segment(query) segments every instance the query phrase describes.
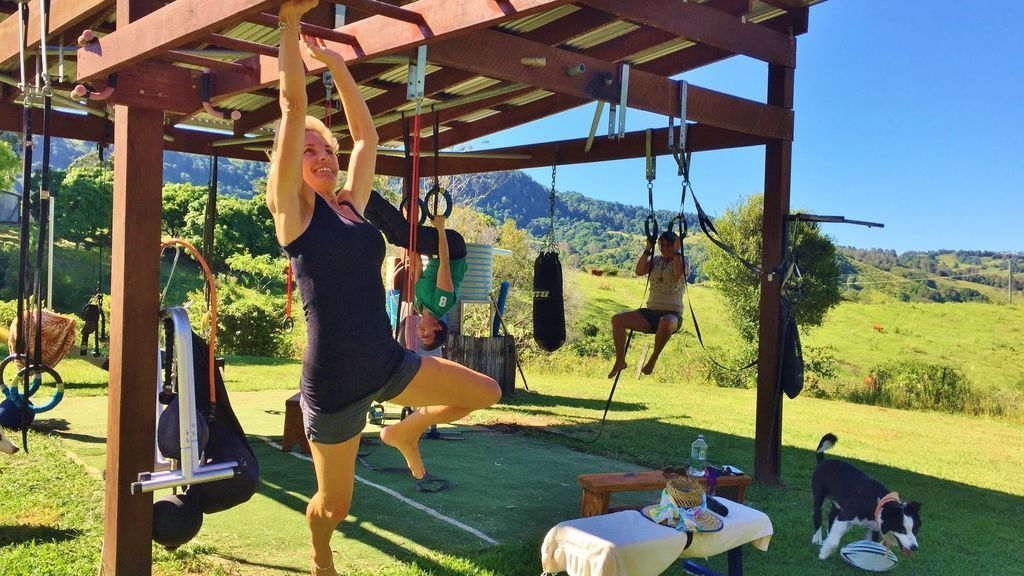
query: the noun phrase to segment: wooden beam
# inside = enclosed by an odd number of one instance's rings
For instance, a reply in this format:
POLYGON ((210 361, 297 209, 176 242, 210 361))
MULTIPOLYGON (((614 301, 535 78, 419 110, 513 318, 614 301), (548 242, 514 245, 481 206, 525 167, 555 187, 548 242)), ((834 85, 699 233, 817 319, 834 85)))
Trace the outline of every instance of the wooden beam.
MULTIPOLYGON (((243 114, 242 118, 234 123, 235 134, 239 136, 281 118, 280 103, 276 99, 255 110, 243 114)), ((362 63, 350 67, 350 71, 357 83, 364 83, 391 69, 394 65, 384 64, 362 63)), ((307 85, 307 101, 310 105, 323 102, 326 97, 326 90, 322 81, 315 81, 307 85)), ((337 100, 337 89, 333 94, 337 100)), ((405 87, 403 83, 402 88, 404 93, 405 87)))
MULTIPOLYGON (((521 82, 555 92, 590 100, 618 101, 620 66, 584 55, 546 46, 507 34, 486 29, 431 46, 430 60, 436 63, 514 82, 521 82), (521 57, 542 57, 548 60, 545 68, 528 68, 519 63, 521 57), (584 73, 569 75, 564 71, 581 64, 586 67, 584 73)), ((762 104, 689 84, 687 99, 687 116, 689 120, 772 139, 792 139, 792 110, 762 104)), ((638 70, 632 70, 629 78, 628 107, 665 115, 679 116, 680 106, 677 84, 665 77, 638 70)))
MULTIPOLYGON (((425 22, 422 26, 397 21, 378 14, 349 24, 337 30, 357 38, 358 43, 354 46, 327 40, 327 46, 343 55, 349 65, 376 57, 410 50, 427 41, 434 42, 515 19, 570 3, 573 0, 509 0, 478 2, 453 2, 449 0, 417 0, 401 8, 422 14, 425 22)), ((252 61, 258 71, 254 80, 238 79, 237 83, 224 85, 217 90, 217 97, 228 96, 277 83, 278 77, 276 58, 261 56, 252 61)), ((306 61, 308 74, 319 74, 327 67, 318 61, 306 61)), ((190 1, 201 2, 205 0, 177 0, 175 4, 190 1)))
MULTIPOLYGON (((758 354, 758 375, 755 429, 755 450, 754 477, 759 482, 772 485, 780 484, 782 408, 783 399, 779 384, 779 368, 781 360, 783 329, 781 315, 781 274, 763 274, 761 278, 758 354)), ((761 268, 765 271, 773 271, 784 258, 785 220, 790 208, 792 141, 776 140, 767 143, 765 158, 764 207, 762 225, 762 247, 761 268)), ((770 64, 768 83, 768 102, 791 109, 793 103, 793 68, 770 64)))
POLYGON ((388 18, 397 20, 424 27, 427 23, 422 14, 416 11, 408 9, 376 0, 328 0, 333 3, 346 5, 362 11, 381 15, 388 18))
MULTIPOLYGON (((159 378, 157 365, 160 262, 157 256, 162 214, 163 115, 161 111, 115 106, 113 210, 112 214, 110 347, 105 480, 104 529, 100 576, 150 575, 152 568, 152 540, 153 494, 131 495, 130 486, 140 474, 153 469, 153 439, 155 435, 155 401, 153 383, 159 378)), ((119 29, 159 8, 158 0, 117 0, 117 20, 119 29)))
MULTIPOLYGON (((115 0, 50 0, 49 21, 49 28, 52 34, 51 41, 59 34, 96 14, 113 6, 115 0)), ((0 67, 4 67, 19 55, 19 31, 20 20, 15 14, 0 22, 0 67)), ((26 32, 26 43, 30 48, 40 42, 40 27, 38 2, 31 2, 29 13, 29 22, 26 32)))
POLYGON ((206 36, 244 19, 250 15, 278 6, 281 0, 219 0, 213 3, 206 0, 177 0, 126 26, 119 25, 117 30, 78 50, 77 70, 79 82, 104 77, 109 74, 206 36))
POLYGON ((119 72, 117 85, 107 103, 118 104, 140 108, 159 110, 182 114, 186 114, 201 107, 199 88, 201 74, 199 70, 189 69, 158 62, 142 62, 119 72))
MULTIPOLYGON (((629 132, 623 140, 595 139, 589 154, 585 150, 586 138, 502 148, 472 151, 471 157, 443 156, 439 159, 439 175, 488 172, 504 170, 517 170, 551 165, 557 148, 559 165, 587 163, 645 157, 645 131, 629 132)), ((689 149, 694 152, 761 145, 766 143, 766 139, 698 124, 691 124, 688 130, 689 149)), ((652 131, 654 153, 659 156, 668 156, 667 127, 652 131)), ((425 151, 421 166, 421 175, 425 177, 433 176, 433 161, 425 151)), ((394 176, 404 176, 404 171, 400 165, 398 170, 392 173, 378 167, 378 173, 394 176)), ((675 170, 674 163, 668 169, 674 174, 675 170)))
POLYGON ((155 432, 154 391, 152 384, 157 378, 156 352, 158 348, 159 272, 158 246, 160 239, 162 172, 162 114, 158 111, 115 106, 115 163, 112 245, 110 364, 108 396, 107 453, 105 472, 106 488, 102 573, 114 576, 151 574, 152 494, 131 495, 130 486, 140 474, 153 469, 153 440, 155 432))
MULTIPOLYGON (((451 121, 463 115, 493 106, 521 96, 532 91, 533 87, 527 87, 516 91, 494 96, 466 104, 458 105, 438 111, 439 117, 439 123, 443 126, 445 122, 451 121)), ((385 142, 402 137, 402 123, 400 119, 396 121, 376 127, 380 142, 385 142)), ((423 112, 424 129, 432 125, 433 119, 433 112, 427 107, 423 112)))
POLYGON ((617 14, 623 18, 647 26, 654 27, 695 42, 709 45, 737 54, 744 55, 770 63, 791 67, 795 67, 795 42, 788 36, 764 27, 746 24, 743 20, 702 4, 677 0, 632 0, 625 2, 618 0, 582 0, 588 5, 617 14))

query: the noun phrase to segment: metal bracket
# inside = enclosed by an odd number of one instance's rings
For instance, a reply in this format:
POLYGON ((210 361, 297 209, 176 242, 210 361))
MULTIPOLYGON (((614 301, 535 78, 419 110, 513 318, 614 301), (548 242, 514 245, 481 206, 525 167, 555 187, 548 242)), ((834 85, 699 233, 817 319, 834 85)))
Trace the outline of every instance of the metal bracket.
POLYGON ((601 100, 598 100, 589 134, 585 146, 585 153, 589 153, 592 147, 593 143, 603 110, 605 102, 601 100))
POLYGON ((417 48, 417 55, 415 63, 410 62, 408 75, 407 96, 407 100, 419 101, 424 98, 424 92, 426 61, 427 49, 427 45, 422 45, 417 48))
POLYGON ((608 127, 608 132, 607 137, 610 139, 615 138, 616 134, 616 118, 617 108, 615 102, 611 102, 609 110, 608 127))
POLYGON ((627 107, 627 103, 630 65, 626 64, 621 64, 620 87, 620 108, 618 122, 618 133, 617 138, 622 140, 625 136, 625 119, 627 107))

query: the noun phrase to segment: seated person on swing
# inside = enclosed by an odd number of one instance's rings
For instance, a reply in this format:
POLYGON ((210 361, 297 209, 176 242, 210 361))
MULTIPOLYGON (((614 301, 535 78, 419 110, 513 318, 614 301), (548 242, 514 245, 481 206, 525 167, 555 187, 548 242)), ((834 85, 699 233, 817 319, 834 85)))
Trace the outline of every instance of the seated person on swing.
POLYGON ((657 242, 660 255, 654 256, 651 240, 647 239, 645 249, 636 264, 635 273, 638 277, 650 273, 649 292, 646 307, 614 315, 611 321, 616 354, 615 363, 608 377, 612 378, 628 366, 625 359, 626 330, 656 334, 654 347, 650 357, 642 369, 643 374, 651 375, 661 352, 671 336, 681 327, 682 300, 686 284, 687 266, 682 254, 680 239, 673 231, 666 231, 659 236, 657 242))
MULTIPOLYGON (((465 240, 458 232, 445 229, 445 217, 439 215, 432 218, 433 228, 421 225, 416 228, 417 251, 431 257, 424 271, 417 265, 413 265, 414 295, 414 309, 420 316, 416 326, 421 348, 426 351, 437 349, 447 341, 449 328, 443 319, 446 313, 455 306, 467 268, 466 256, 467 252, 465 240)), ((409 222, 402 216, 401 212, 375 190, 371 194, 364 213, 368 220, 383 232, 389 243, 408 249, 410 237, 409 222)), ((396 274, 394 285, 400 288, 404 285, 404 270, 400 269, 396 274)))

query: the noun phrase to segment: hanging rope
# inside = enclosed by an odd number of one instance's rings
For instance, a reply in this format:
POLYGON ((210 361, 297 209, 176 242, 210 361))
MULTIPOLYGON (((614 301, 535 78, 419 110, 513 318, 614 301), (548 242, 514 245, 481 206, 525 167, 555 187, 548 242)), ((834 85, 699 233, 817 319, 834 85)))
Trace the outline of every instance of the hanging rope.
MULTIPOLYGON (((417 252, 417 238, 419 215, 418 211, 421 206, 419 193, 420 155, 421 133, 421 120, 422 102, 417 100, 412 125, 413 132, 412 139, 411 172, 408 200, 409 245, 407 250, 405 263, 406 277, 404 299, 408 318, 412 316, 413 311, 415 276, 413 272, 413 266, 421 266, 417 252)), ((414 323, 407 321, 405 325, 405 346, 411 350, 415 350, 417 342, 414 323)))

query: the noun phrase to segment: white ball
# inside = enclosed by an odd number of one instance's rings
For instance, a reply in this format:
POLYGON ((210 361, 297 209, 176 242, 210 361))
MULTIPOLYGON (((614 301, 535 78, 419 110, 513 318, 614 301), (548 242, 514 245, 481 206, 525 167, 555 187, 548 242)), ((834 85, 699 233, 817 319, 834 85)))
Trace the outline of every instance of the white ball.
POLYGON ((894 553, 882 544, 869 540, 861 540, 848 544, 839 551, 844 560, 853 566, 864 570, 876 572, 888 571, 897 564, 898 558, 894 553))

